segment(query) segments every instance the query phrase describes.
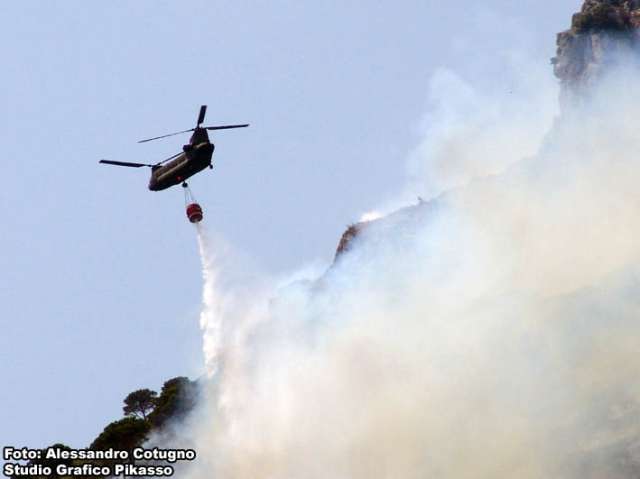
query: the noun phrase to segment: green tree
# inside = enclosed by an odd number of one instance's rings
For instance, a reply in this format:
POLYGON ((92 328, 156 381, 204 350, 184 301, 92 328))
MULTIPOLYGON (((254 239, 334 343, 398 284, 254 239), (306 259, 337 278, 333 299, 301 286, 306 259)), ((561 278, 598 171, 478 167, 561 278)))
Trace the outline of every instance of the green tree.
POLYGON ((195 406, 199 390, 196 381, 191 381, 185 377, 176 377, 165 382, 162 388, 160 395, 157 399, 155 409, 148 416, 149 421, 154 428, 159 428, 163 426, 170 420, 182 420, 195 406))
POLYGON ((129 416, 120 420, 113 422, 106 426, 102 433, 93 441, 90 447, 91 449, 104 450, 111 448, 115 449, 131 451, 140 445, 145 441, 150 430, 150 426, 148 421, 135 417, 129 416))
POLYGON ((69 466, 73 465, 73 460, 69 459, 46 459, 46 454, 49 449, 58 449, 68 451, 73 450, 68 446, 61 443, 56 443, 42 450, 42 454, 44 457, 38 461, 39 464, 50 467, 55 471, 56 465, 63 464, 69 466))
POLYGON ((125 415, 130 415, 137 416, 143 420, 147 420, 147 413, 152 410, 155 406, 157 398, 157 392, 147 389, 140 389, 129 394, 124 400, 125 405, 123 409, 125 415))

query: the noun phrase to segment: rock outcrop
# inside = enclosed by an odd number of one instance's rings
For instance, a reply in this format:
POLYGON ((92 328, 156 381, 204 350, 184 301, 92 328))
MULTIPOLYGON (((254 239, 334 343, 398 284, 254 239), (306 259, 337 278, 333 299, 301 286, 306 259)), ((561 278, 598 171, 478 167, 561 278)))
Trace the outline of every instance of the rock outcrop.
POLYGON ((344 253, 350 249, 351 249, 353 241, 361 232, 366 226, 367 222, 359 222, 350 225, 345 231, 340 239, 339 243, 337 248, 335 257, 337 258, 344 253))
MULTIPOLYGON (((580 12, 573 14, 571 28, 557 35, 557 54, 551 61, 554 67, 554 73, 561 83, 561 105, 566 106, 587 98, 591 89, 603 76, 608 71, 622 60, 629 61, 629 54, 636 55, 640 62, 640 0, 585 0, 580 12)), ((361 222, 350 225, 340 239, 336 253, 336 259, 349 250, 361 233, 390 220, 388 216, 369 222, 361 222)), ((406 207, 403 212, 421 212, 423 205, 421 200, 418 205, 406 207)))
POLYGON ((586 0, 580 12, 573 15, 571 26, 569 30, 559 33, 557 39, 557 54, 552 60, 555 76, 561 80, 561 102, 563 106, 587 97, 590 89, 601 79, 603 75, 622 59, 628 59, 628 54, 640 51, 640 0, 586 0))

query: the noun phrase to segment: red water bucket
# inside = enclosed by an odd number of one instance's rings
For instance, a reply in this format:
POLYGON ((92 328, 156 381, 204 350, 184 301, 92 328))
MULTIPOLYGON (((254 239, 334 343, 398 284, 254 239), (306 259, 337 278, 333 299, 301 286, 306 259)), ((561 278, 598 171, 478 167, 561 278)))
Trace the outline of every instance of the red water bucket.
POLYGON ((186 206, 186 214, 188 218, 191 223, 197 223, 203 220, 203 213, 202 209, 198 203, 192 203, 186 206))

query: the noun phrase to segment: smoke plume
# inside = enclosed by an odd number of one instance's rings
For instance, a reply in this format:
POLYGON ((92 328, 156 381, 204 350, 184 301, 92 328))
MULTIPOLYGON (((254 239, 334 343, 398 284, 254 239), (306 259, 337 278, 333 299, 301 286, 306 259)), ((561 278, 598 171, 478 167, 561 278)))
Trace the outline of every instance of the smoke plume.
POLYGON ((447 110, 446 118, 431 117, 431 133, 412 157, 415 190, 432 199, 369 223, 350 249, 320 277, 281 282, 256 277, 236 264, 224 243, 199 230, 204 276, 202 324, 210 387, 202 418, 191 432, 200 457, 185 474, 190 478, 338 478, 615 477, 637 476, 640 466, 639 404, 640 300, 640 164, 640 83, 637 71, 617 71, 595 91, 590 102, 554 119, 555 109, 546 107, 534 118, 521 112, 535 111, 536 101, 553 93, 485 98, 468 84, 471 109, 447 110), (443 160, 455 166, 455 174, 437 178, 443 160), (489 114, 491 121, 486 130, 480 127, 489 114), (481 105, 494 104, 488 114, 481 105))

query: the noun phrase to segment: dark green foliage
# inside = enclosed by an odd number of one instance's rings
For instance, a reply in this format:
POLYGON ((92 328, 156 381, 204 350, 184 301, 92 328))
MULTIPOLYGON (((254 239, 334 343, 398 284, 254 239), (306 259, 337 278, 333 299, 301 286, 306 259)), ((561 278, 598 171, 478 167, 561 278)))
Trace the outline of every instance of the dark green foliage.
POLYGON ((46 451, 49 449, 57 449, 70 451, 71 449, 70 447, 60 443, 56 443, 43 450, 43 458, 35 462, 44 466, 49 466, 55 471, 56 466, 60 464, 64 464, 69 466, 73 465, 73 460, 69 459, 46 459, 46 451))
POLYGON ((128 416, 123 419, 110 423, 93 442, 89 448, 105 450, 110 448, 129 451, 142 444, 153 429, 159 429, 171 420, 181 420, 192 410, 195 405, 197 393, 197 383, 185 377, 177 377, 165 382, 160 395, 150 389, 142 389, 132 392, 125 398, 123 410, 128 416))
MULTIPOLYGON (((185 377, 177 377, 165 382, 160 395, 156 392, 148 389, 140 389, 129 394, 124 400, 125 405, 123 409, 127 416, 106 426, 100 434, 91 444, 89 448, 95 450, 105 450, 110 449, 131 451, 145 442, 152 430, 160 429, 171 421, 182 421, 195 406, 199 389, 197 383, 185 377)), ((59 464, 80 466, 87 461, 81 460, 50 460, 42 459, 28 463, 51 467, 55 472, 55 467, 59 464)), ((70 450, 68 446, 61 444, 55 444, 49 447, 70 450)), ((114 461, 91 461, 92 464, 110 464, 114 461)), ((23 479, 42 479, 22 476, 23 479)), ((79 476, 75 479, 98 479, 96 478, 83 478, 79 476)))
POLYGON ((182 420, 195 406, 198 392, 197 383, 185 377, 176 377, 164 383, 160 396, 157 398, 155 409, 147 417, 153 428, 159 428, 163 426, 170 420, 182 420))
POLYGON ((90 449, 105 450, 110 448, 130 451, 144 442, 151 428, 148 421, 134 417, 129 416, 109 424, 97 438, 92 442, 90 449))
POLYGON ((155 406, 157 398, 157 392, 147 389, 140 389, 129 394, 124 400, 125 405, 123 409, 125 415, 134 415, 146 420, 148 412, 152 410, 155 406))

